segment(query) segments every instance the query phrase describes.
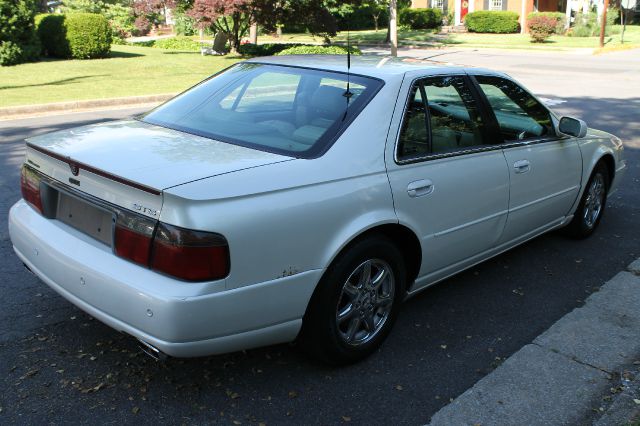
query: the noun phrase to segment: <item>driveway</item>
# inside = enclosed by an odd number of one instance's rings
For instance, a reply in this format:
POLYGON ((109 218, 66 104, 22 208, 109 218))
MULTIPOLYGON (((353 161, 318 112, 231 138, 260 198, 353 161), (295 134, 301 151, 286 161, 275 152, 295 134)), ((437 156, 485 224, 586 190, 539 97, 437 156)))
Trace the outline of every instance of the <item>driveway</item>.
MULTIPOLYGON (((19 167, 24 152, 22 139, 46 131, 129 115, 138 111, 122 110, 0 122, 0 282, 4 303, 0 313, 0 422, 5 424, 50 422, 155 424, 159 421, 190 424, 214 423, 229 424, 424 424, 438 410, 571 310, 583 304, 586 297, 640 254, 640 55, 633 51, 597 56, 499 51, 459 51, 438 57, 442 61, 489 67, 506 71, 530 87, 537 95, 554 101, 556 111, 584 118, 591 125, 624 137, 629 168, 619 192, 610 197, 600 229, 588 240, 574 241, 552 232, 433 287, 407 302, 392 334, 379 352, 358 365, 333 370, 313 363, 301 356, 294 345, 283 345, 220 356, 156 363, 140 353, 131 339, 114 331, 77 310, 25 270, 12 251, 6 225, 8 208, 19 198, 19 167)), ((406 51, 411 56, 427 56, 445 51, 406 51)))

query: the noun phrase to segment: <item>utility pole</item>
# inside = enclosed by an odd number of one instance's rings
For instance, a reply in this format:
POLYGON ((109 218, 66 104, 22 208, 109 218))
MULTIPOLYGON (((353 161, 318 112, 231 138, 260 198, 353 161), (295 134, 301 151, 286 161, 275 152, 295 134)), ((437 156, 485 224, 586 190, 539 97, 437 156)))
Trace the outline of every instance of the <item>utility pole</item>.
POLYGON ((389 13, 389 24, 390 34, 391 52, 391 56, 397 57, 398 48, 397 25, 397 0, 390 0, 389 13))
POLYGON ((609 5, 609 0, 604 0, 604 6, 601 18, 600 40, 599 41, 600 48, 604 47, 605 28, 606 26, 607 16, 607 12, 609 5))

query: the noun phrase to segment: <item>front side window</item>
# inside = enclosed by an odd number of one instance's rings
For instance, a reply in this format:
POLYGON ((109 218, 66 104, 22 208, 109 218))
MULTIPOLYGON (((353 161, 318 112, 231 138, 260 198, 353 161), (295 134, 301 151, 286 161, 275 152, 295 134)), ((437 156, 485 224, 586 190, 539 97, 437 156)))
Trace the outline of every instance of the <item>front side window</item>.
POLYGON ((463 77, 459 76, 444 76, 427 78, 415 85, 412 89, 402 125, 398 146, 398 159, 405 160, 422 157, 431 154, 444 154, 467 150, 485 144, 484 124, 475 99, 463 77))
POLYGON ((503 0, 490 0, 490 9, 488 10, 495 11, 499 11, 503 10, 503 0))
POLYGON ((444 11, 444 0, 434 0, 432 1, 432 5, 431 7, 435 9, 440 9, 438 10, 444 11))
POLYGON ((352 74, 349 81, 349 93, 347 97, 347 75, 334 72, 255 63, 241 63, 205 81, 145 115, 142 120, 149 123, 221 141, 302 158, 310 158, 322 152, 361 110, 382 85, 379 80, 352 74))
POLYGON ((504 141, 520 140, 532 138, 537 138, 554 134, 553 125, 549 111, 525 90, 512 81, 503 78, 491 76, 474 76, 479 84, 494 112, 504 141))

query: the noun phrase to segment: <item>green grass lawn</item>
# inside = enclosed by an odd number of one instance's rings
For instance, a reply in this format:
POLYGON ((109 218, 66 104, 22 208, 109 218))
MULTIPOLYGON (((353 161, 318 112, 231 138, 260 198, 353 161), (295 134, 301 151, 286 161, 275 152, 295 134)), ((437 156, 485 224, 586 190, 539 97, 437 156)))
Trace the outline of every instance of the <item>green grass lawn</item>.
MULTIPOLYGON (((405 30, 401 29, 398 36, 400 45, 409 45, 416 44, 427 47, 436 47, 453 46, 477 48, 533 49, 562 50, 580 48, 599 48, 599 37, 579 37, 553 36, 544 43, 532 43, 529 34, 486 34, 468 33, 436 34, 430 30, 405 30)), ((286 43, 323 43, 322 38, 312 36, 308 34, 284 34, 279 38, 265 35, 259 37, 259 43, 281 42, 286 43)), ((351 43, 356 44, 378 44, 383 43, 386 36, 386 30, 377 30, 352 31, 350 35, 351 43)), ((624 46, 633 46, 640 47, 640 26, 627 26, 624 46)), ((618 33, 605 38, 606 47, 621 47, 619 32, 622 26, 613 26, 618 33)), ((347 36, 346 32, 339 32, 332 42, 339 43, 346 43, 347 36)))
MULTIPOLYGON (((67 101, 110 98, 178 92, 187 88, 216 72, 242 59, 238 56, 202 56, 197 52, 174 51, 155 48, 113 45, 111 58, 96 60, 50 60, 8 67, 0 67, 0 107, 67 101)), ((577 48, 598 48, 598 37, 585 38, 554 36, 546 43, 531 43, 529 35, 513 34, 504 35, 486 34, 435 34, 430 31, 402 31, 398 34, 403 44, 419 44, 425 47, 453 46, 479 48, 543 49, 558 50, 577 48)), ((623 47, 640 47, 640 26, 628 26, 623 46, 620 42, 620 34, 608 36, 606 48, 617 49, 623 47)), ((323 39, 306 34, 285 34, 279 38, 264 36, 259 37, 259 43, 281 42, 292 43, 322 43, 323 39)), ((353 44, 367 44, 384 42, 386 30, 352 31, 350 35, 353 44)), ((346 33, 342 32, 334 38, 334 42, 342 43, 346 42, 346 33)))
POLYGON ((212 74, 240 60, 239 56, 202 56, 197 52, 186 52, 140 47, 113 45, 111 58, 95 60, 51 60, 0 68, 0 107, 68 101, 109 98, 178 92, 191 86, 212 74))

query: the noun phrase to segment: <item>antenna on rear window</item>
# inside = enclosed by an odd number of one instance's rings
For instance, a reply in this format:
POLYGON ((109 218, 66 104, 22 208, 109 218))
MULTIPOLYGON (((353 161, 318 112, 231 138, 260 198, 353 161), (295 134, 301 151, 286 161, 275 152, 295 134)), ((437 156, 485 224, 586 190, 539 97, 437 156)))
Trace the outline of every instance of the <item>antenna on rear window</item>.
POLYGON ((348 112, 349 103, 350 99, 354 94, 350 91, 350 77, 351 57, 350 34, 350 29, 347 21, 347 81, 346 90, 343 96, 347 99, 347 104, 343 118, 343 122, 345 120, 348 112))

